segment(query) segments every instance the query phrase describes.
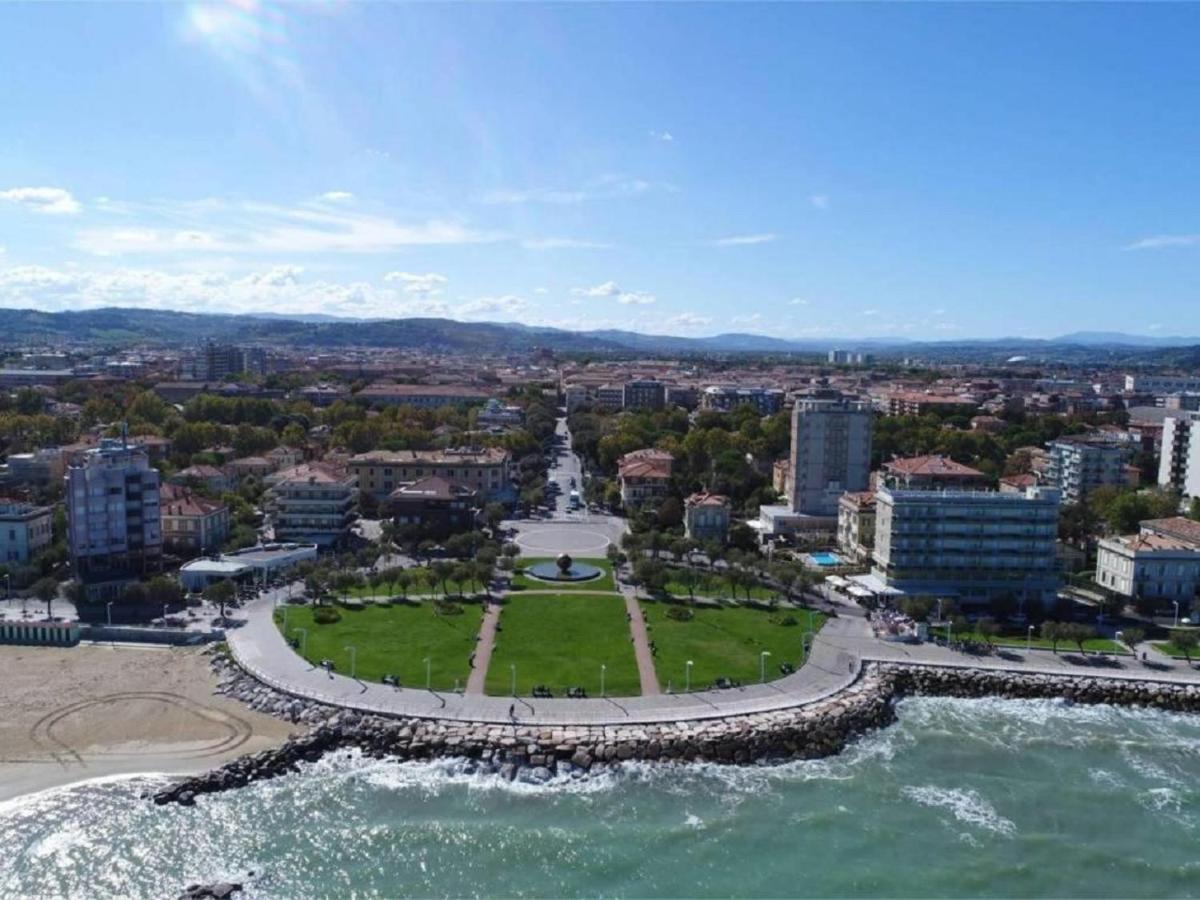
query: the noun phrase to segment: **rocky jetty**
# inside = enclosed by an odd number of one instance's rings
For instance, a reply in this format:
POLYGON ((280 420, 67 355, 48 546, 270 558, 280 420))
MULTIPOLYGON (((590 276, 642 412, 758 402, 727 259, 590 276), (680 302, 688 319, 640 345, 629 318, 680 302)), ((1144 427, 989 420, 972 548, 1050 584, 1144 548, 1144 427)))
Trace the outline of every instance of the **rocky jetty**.
POLYGON ((724 718, 625 726, 571 726, 505 725, 367 715, 286 696, 258 682, 220 655, 213 666, 221 675, 221 691, 257 709, 313 727, 277 748, 239 758, 211 772, 188 779, 154 795, 155 803, 193 805, 198 797, 289 773, 332 752, 354 749, 373 759, 421 760, 451 757, 467 760, 471 768, 511 779, 546 781, 558 775, 575 775, 636 760, 663 763, 713 762, 731 764, 826 757, 838 753, 856 736, 894 721, 894 699, 906 695, 1024 698, 1060 698, 1079 703, 1147 706, 1172 711, 1200 712, 1200 685, 1077 675, 1057 675, 891 663, 869 663, 856 681, 834 696, 790 709, 724 718))

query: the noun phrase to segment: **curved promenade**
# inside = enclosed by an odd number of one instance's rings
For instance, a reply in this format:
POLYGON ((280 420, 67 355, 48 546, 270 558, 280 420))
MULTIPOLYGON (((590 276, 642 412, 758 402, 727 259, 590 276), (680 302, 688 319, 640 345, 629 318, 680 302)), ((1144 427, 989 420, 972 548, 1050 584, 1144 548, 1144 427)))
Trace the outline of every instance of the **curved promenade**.
POLYGON ((875 640, 865 620, 851 610, 828 621, 816 637, 809 660, 797 673, 773 681, 729 690, 576 700, 515 698, 397 688, 350 678, 312 666, 291 649, 273 622, 274 594, 266 594, 249 604, 246 625, 228 632, 228 642, 236 663, 264 684, 291 696, 368 713, 435 720, 497 724, 546 725, 627 725, 710 720, 793 709, 825 699, 853 684, 865 662, 907 663, 943 667, 1200 685, 1200 672, 1181 663, 1161 662, 1150 668, 1128 657, 1104 669, 1079 663, 1072 654, 1037 650, 1009 659, 967 656, 932 644, 906 645, 875 640))

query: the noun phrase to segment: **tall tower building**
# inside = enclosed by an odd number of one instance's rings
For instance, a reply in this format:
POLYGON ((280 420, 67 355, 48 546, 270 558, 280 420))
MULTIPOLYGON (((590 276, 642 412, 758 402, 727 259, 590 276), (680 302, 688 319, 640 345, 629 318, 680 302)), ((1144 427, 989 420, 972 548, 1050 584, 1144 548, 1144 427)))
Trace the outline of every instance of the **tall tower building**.
POLYGON ((1179 415, 1166 417, 1163 422, 1159 467, 1157 480, 1160 487, 1175 490, 1185 497, 1200 497, 1200 414, 1181 411, 1179 415))
POLYGON ((162 550, 159 472, 150 466, 145 451, 119 439, 103 440, 99 447, 85 453, 81 463, 68 468, 65 476, 69 545, 76 574, 89 588, 89 593, 98 599, 105 591, 92 591, 92 585, 108 584, 113 586, 111 593, 118 594, 120 583, 160 569, 162 550))
POLYGON ((873 411, 869 403, 832 392, 823 392, 812 396, 797 398, 793 411, 791 441, 792 466, 791 507, 797 514, 818 516, 836 516, 841 493, 864 491, 869 485, 873 411))

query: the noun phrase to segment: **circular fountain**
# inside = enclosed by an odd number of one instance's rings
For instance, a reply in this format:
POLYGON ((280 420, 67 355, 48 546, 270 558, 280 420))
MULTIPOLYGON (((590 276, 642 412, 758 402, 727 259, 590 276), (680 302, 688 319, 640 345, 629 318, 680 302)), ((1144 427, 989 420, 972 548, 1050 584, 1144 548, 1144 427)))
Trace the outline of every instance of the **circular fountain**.
POLYGON ((539 580, 550 582, 580 582, 597 578, 603 574, 603 570, 596 566, 575 561, 569 554, 562 553, 553 561, 540 562, 527 567, 525 571, 530 576, 539 580))

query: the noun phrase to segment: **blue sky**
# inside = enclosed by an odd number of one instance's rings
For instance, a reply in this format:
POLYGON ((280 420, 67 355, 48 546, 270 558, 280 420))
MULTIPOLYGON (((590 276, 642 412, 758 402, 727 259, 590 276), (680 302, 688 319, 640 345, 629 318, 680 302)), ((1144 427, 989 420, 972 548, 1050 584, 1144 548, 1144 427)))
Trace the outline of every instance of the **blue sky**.
POLYGON ((223 4, 3 4, 0 14, 0 305, 55 310, 114 305, 230 312, 264 311, 366 316, 444 315, 456 318, 690 334, 748 331, 791 337, 876 336, 946 339, 1113 329, 1146 334, 1200 334, 1200 115, 1199 7, 1183 5, 691 5, 264 5, 245 0, 223 4))

